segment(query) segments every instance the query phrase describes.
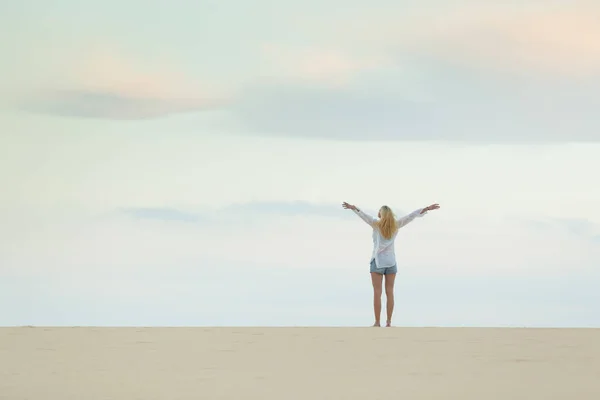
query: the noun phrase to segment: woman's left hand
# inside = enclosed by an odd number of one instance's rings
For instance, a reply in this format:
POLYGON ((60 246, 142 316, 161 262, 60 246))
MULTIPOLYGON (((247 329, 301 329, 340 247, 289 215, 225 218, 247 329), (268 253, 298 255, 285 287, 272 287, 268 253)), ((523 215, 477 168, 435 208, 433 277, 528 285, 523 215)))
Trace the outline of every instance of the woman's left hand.
POLYGON ((424 208, 424 211, 430 211, 435 210, 440 208, 439 204, 435 203, 436 204, 433 204, 424 208))

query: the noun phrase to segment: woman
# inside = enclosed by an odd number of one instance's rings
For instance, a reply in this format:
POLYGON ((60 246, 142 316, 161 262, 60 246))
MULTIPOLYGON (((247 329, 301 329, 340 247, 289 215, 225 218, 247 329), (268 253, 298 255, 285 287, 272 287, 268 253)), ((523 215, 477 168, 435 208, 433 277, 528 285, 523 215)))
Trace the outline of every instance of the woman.
POLYGON ((386 303, 387 314, 386 327, 390 327, 394 306, 394 285, 397 268, 394 247, 394 242, 397 235, 398 229, 406 225, 418 217, 421 217, 429 211, 439 209, 439 204, 434 204, 417 210, 403 217, 397 219, 390 208, 384 205, 380 209, 378 213, 378 220, 360 210, 356 206, 343 202, 343 208, 352 210, 362 219, 373 228, 373 242, 374 246, 371 259, 370 270, 374 294, 374 306, 375 322, 373 326, 380 327, 381 301, 383 277, 385 274, 385 289, 387 304, 386 303))

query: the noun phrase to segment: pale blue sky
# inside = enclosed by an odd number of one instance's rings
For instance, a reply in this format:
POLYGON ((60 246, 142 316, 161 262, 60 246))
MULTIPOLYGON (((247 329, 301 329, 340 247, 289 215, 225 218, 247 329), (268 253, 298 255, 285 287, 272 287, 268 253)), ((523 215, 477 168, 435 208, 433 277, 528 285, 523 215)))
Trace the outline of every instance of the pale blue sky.
POLYGON ((314 1, 296 2, 238 1, 60 1, 3 2, 0 21, 9 34, 0 36, 0 178, 4 188, 0 202, 0 325, 366 325, 371 323, 371 292, 368 265, 371 247, 370 228, 339 205, 346 200, 374 213, 386 203, 402 214, 437 201, 443 208, 409 225, 398 236, 397 251, 399 260, 397 325, 600 326, 600 185, 596 184, 600 167, 600 5, 590 1, 314 1))

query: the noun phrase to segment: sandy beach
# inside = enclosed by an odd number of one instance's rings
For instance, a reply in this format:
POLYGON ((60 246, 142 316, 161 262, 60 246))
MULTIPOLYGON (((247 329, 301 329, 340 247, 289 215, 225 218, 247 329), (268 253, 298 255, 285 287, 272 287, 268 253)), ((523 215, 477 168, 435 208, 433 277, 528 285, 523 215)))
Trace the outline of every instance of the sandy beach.
POLYGON ((512 399, 542 400, 559 399, 600 399, 600 330, 582 329, 374 328, 90 328, 84 327, 62 328, 21 327, 0 329, 0 400, 118 400, 237 399, 447 399, 476 400, 512 399))

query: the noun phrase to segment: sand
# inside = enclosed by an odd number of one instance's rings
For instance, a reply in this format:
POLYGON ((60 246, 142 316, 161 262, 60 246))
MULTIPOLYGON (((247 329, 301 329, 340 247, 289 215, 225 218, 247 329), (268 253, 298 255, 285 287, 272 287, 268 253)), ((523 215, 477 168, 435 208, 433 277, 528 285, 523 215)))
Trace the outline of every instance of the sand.
POLYGON ((0 329, 0 400, 90 400, 103 399, 120 400, 237 399, 408 399, 513 400, 600 399, 600 329, 486 329, 464 328, 89 328, 85 327, 63 328, 21 327, 0 329))

